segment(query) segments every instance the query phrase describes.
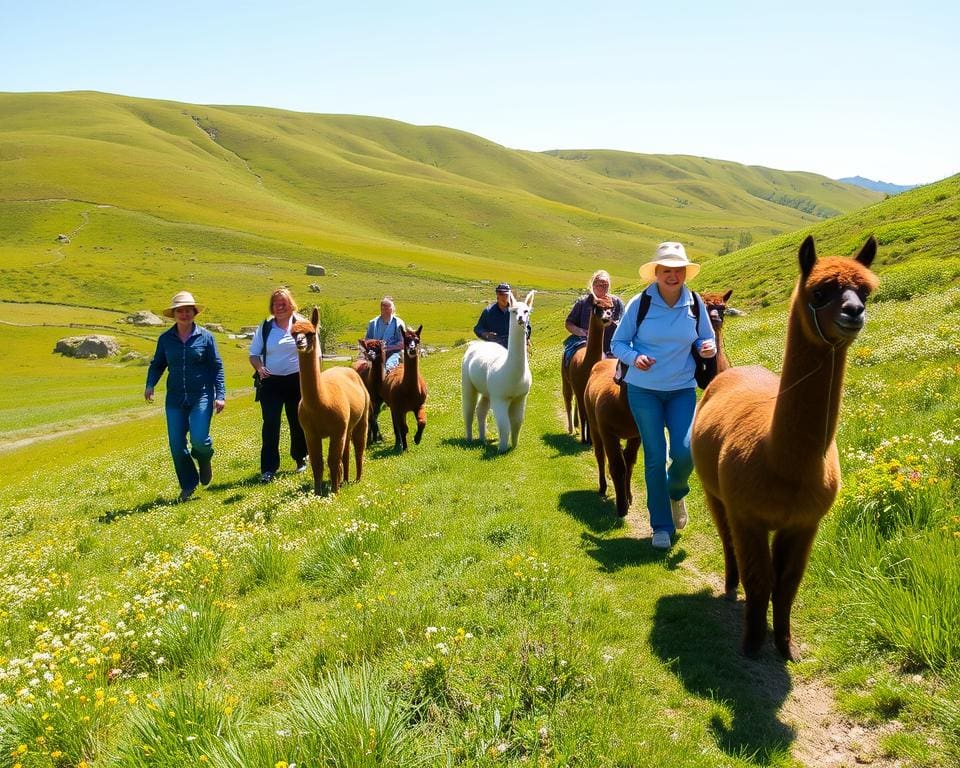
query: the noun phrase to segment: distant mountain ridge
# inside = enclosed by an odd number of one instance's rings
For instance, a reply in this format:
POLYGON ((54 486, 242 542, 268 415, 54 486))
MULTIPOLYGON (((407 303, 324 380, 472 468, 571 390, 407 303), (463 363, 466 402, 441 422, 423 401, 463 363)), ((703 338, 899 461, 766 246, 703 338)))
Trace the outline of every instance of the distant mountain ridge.
POLYGON ((837 180, 843 183, 851 184, 866 189, 891 195, 895 195, 915 188, 921 185, 899 185, 882 181, 876 181, 858 175, 853 177, 845 177, 837 180))

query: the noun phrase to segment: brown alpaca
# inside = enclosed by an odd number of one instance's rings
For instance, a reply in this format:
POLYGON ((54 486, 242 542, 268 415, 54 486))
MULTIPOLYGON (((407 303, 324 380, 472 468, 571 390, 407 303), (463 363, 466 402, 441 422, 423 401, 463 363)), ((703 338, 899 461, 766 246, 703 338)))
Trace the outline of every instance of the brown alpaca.
POLYGON ((408 450, 406 416, 407 412, 413 412, 418 426, 414 438, 414 443, 419 445, 426 425, 425 404, 428 394, 427 387, 419 371, 422 325, 415 330, 403 329, 404 345, 402 359, 402 364, 393 369, 383 380, 380 391, 382 399, 390 408, 395 439, 395 449, 399 452, 408 450))
POLYGON ((574 426, 579 422, 581 443, 590 444, 590 435, 588 421, 585 415, 584 393, 592 368, 603 356, 603 338, 605 329, 613 319, 614 304, 609 297, 594 298, 588 329, 587 343, 576 350, 566 366, 561 359, 561 374, 563 398, 568 424, 568 432, 573 432, 574 426), (571 404, 574 397, 576 401, 576 409, 573 413, 571 404))
POLYGON ((347 367, 334 367, 322 373, 320 349, 316 333, 319 317, 318 309, 314 308, 310 322, 298 321, 290 328, 298 349, 301 389, 301 400, 298 411, 299 419, 305 434, 314 480, 315 495, 322 495, 323 465, 323 438, 329 438, 328 465, 331 477, 330 490, 336 494, 342 483, 349 480, 349 457, 351 440, 354 446, 357 481, 361 478, 370 407, 370 399, 362 379, 354 369, 347 367))
POLYGON ((697 408, 691 437, 694 463, 724 548, 726 598, 735 600, 738 583, 742 581, 746 598, 743 652, 753 658, 759 653, 767 631, 767 612, 772 596, 774 640, 778 651, 789 660, 800 658, 791 636, 790 615, 820 521, 832 505, 841 479, 835 440, 847 352, 865 323, 865 301, 879 281, 869 268, 876 254, 877 243, 871 236, 854 260, 830 257, 817 260, 813 238, 808 236, 799 249, 800 278, 793 294, 781 377, 757 366, 731 368, 712 382, 697 408))
MULTIPOLYGON (((613 358, 600 361, 593 366, 584 393, 584 404, 599 474, 599 493, 605 496, 607 488, 605 464, 609 463, 609 472, 613 482, 618 516, 625 517, 632 502, 631 480, 640 444, 640 435, 627 401, 626 385, 620 386, 613 379, 618 361, 613 358), (622 439, 626 441, 625 449, 621 444, 622 439)), ((710 302, 704 299, 717 340, 718 370, 723 370, 729 365, 723 352, 721 328, 727 299, 733 292, 729 290, 726 294, 710 293, 710 302)))
POLYGON ((362 357, 353 362, 352 366, 363 379, 371 399, 371 407, 368 432, 368 443, 382 442, 383 438, 378 423, 378 417, 383 404, 380 392, 384 376, 384 341, 377 339, 358 339, 362 357))
POLYGON ((730 367, 729 361, 725 353, 722 337, 724 319, 728 303, 733 291, 731 289, 724 293, 711 291, 701 292, 699 294, 703 302, 716 337, 717 355, 717 373, 722 372, 730 367))

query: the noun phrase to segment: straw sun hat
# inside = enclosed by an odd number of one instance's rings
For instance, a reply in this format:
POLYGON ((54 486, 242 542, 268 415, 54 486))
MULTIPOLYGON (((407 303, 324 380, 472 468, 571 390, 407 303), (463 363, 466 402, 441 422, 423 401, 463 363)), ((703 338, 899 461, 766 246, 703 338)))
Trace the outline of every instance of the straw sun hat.
POLYGON ((677 267, 686 267, 686 279, 694 278, 700 271, 700 265, 689 261, 682 244, 675 242, 665 242, 658 245, 654 258, 640 267, 639 272, 642 279, 647 282, 654 282, 656 266, 677 267))
POLYGON ((174 318, 174 312, 177 308, 190 306, 194 307, 197 314, 203 311, 204 306, 196 303, 191 293, 187 291, 180 291, 173 296, 170 307, 163 310, 162 314, 169 318, 174 318))

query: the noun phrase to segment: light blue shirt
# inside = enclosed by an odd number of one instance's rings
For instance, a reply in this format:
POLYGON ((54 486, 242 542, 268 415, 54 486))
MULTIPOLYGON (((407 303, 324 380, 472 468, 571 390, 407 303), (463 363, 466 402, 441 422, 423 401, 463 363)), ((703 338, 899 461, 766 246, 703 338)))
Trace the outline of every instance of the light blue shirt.
POLYGON ((403 335, 404 323, 397 315, 393 315, 389 323, 384 324, 379 316, 376 317, 369 321, 366 332, 365 339, 378 339, 383 341, 386 347, 402 347, 404 342, 403 335))
POLYGON ((262 336, 263 323, 258 325, 250 345, 248 355, 253 356, 259 356, 263 359, 264 347, 266 350, 265 364, 271 375, 284 376, 299 372, 299 359, 295 340, 290 333, 290 328, 300 317, 292 315, 287 328, 279 328, 275 320, 271 321, 267 340, 265 345, 262 336))
POLYGON ((611 347, 614 355, 629 366, 626 376, 627 384, 653 390, 668 391, 697 387, 694 377, 695 365, 691 352, 691 345, 696 341, 698 350, 703 341, 715 339, 715 334, 701 300, 685 284, 674 307, 668 306, 661 297, 656 282, 645 289, 652 299, 646 316, 638 326, 637 319, 641 294, 637 294, 627 303, 624 313, 611 341, 611 347), (641 371, 633 365, 640 353, 654 358, 656 362, 646 371, 641 371), (692 310, 694 301, 700 302, 700 319, 698 324, 692 310))

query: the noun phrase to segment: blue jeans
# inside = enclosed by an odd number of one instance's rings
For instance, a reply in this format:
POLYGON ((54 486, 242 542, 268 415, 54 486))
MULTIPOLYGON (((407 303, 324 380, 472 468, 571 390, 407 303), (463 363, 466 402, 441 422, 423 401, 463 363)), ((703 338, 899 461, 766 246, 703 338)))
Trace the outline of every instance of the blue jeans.
POLYGON ((398 351, 390 354, 386 359, 384 365, 384 372, 387 373, 391 371, 401 363, 401 352, 398 351))
POLYGON ((690 448, 692 423, 696 402, 696 388, 667 391, 658 391, 628 385, 627 395, 629 406, 640 433, 644 458, 644 471, 647 490, 647 502, 651 526, 654 531, 666 531, 672 535, 675 531, 669 501, 682 499, 689 491, 688 479, 694 467, 690 448), (665 428, 669 434, 670 464, 667 468, 667 443, 664 432, 665 428))
POLYGON ((166 404, 166 417, 169 443, 175 469, 180 487, 184 490, 193 490, 199 484, 199 474, 193 458, 202 463, 210 461, 214 453, 213 442, 209 434, 210 426, 213 413, 213 398, 206 394, 198 396, 192 403, 166 404), (189 432, 192 451, 187 445, 187 436, 189 432))

